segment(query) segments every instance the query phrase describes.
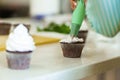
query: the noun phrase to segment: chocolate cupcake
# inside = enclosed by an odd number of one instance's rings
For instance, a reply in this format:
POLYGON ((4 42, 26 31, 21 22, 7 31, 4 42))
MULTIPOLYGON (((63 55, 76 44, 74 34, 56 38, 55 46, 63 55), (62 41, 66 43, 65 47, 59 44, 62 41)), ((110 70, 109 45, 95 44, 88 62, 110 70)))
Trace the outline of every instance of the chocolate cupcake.
POLYGON ((22 24, 18 25, 14 30, 15 31, 12 31, 8 37, 8 38, 6 42, 6 54, 7 52, 6 56, 8 64, 8 68, 18 70, 28 69, 30 65, 31 55, 33 51, 35 48, 35 44, 32 37, 28 32, 28 29, 22 24))
POLYGON ((0 25, 0 35, 8 35, 10 31, 11 27, 11 24, 9 23, 1 22, 0 25))
POLYGON ((88 30, 80 30, 78 33, 77 37, 79 38, 83 38, 85 43, 86 41, 87 36, 88 34, 88 30))
POLYGON ((60 41, 61 46, 63 54, 64 57, 73 58, 80 58, 81 56, 81 54, 85 44, 84 41, 78 41, 72 42, 60 41))

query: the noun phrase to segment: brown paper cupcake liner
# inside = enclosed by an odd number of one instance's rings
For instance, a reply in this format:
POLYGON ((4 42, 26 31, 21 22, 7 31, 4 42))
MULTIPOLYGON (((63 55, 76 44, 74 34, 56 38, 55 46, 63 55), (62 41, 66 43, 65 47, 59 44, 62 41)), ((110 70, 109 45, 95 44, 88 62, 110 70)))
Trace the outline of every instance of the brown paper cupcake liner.
POLYGON ((8 68, 16 70, 21 70, 28 69, 30 66, 31 56, 31 52, 29 53, 24 52, 26 53, 15 53, 17 52, 11 53, 10 51, 10 54, 7 50, 7 55, 6 56, 7 58, 8 68))
POLYGON ((82 51, 84 46, 84 43, 61 43, 60 42, 63 53, 64 58, 65 57, 72 58, 80 58, 81 56, 82 51))

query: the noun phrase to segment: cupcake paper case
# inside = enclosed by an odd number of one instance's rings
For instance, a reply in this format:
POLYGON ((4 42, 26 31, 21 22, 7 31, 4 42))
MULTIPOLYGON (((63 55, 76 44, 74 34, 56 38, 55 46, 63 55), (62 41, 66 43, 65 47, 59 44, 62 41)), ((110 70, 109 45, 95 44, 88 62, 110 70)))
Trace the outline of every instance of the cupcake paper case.
POLYGON ((63 50, 63 55, 64 57, 73 58, 80 58, 81 56, 82 51, 84 46, 84 43, 65 43, 61 42, 60 45, 61 43, 62 52, 63 50))

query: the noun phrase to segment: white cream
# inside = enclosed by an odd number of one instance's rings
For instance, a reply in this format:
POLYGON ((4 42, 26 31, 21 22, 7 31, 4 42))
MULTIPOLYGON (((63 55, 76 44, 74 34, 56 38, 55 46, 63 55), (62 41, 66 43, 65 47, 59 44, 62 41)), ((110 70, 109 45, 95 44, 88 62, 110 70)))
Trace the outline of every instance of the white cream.
POLYGON ((13 32, 12 31, 8 37, 8 40, 6 42, 6 50, 13 51, 33 51, 35 49, 35 45, 33 39, 29 33, 28 34, 28 29, 22 24, 19 25, 15 28, 13 32))
POLYGON ((69 36, 66 38, 61 40, 60 42, 72 43, 75 42, 84 42, 83 38, 78 38, 76 37, 72 38, 69 36))

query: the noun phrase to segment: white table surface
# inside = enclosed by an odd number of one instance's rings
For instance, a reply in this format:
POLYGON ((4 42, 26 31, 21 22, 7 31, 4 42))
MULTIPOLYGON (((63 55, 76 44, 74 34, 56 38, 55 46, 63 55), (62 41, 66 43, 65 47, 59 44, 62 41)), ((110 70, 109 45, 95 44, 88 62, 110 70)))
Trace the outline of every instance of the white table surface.
POLYGON ((89 33, 86 45, 85 46, 82 53, 82 57, 80 58, 67 58, 63 57, 61 48, 59 43, 55 43, 38 46, 34 52, 32 56, 31 65, 29 69, 25 70, 12 70, 7 68, 7 64, 6 59, 5 52, 0 52, 0 80, 76 80, 81 79, 85 77, 107 71, 108 70, 120 67, 120 48, 119 50, 120 44, 114 39, 107 39, 97 35, 97 36, 93 33, 89 33), (95 38, 93 40, 93 37, 97 37, 95 38))
MULTIPOLYGON (((86 77, 108 71, 108 70, 120 67, 120 43, 119 38, 120 40, 120 34, 113 38, 112 39, 106 38, 91 31, 90 32, 88 36, 87 41, 82 53, 82 57, 80 58, 67 58, 63 57, 62 51, 59 43, 55 43, 38 46, 34 52, 32 56, 31 64, 29 69, 25 70, 14 70, 8 69, 7 65, 5 52, 0 52, 0 80, 78 80, 86 77)), ((32 33, 35 34, 60 38, 66 37, 66 35, 64 36, 60 34, 54 33, 43 33, 45 32, 38 33, 34 32, 35 30, 33 27, 32 31, 33 29, 32 33)), ((20 22, 31 23, 28 18, 27 20, 25 19, 7 19, 9 20, 4 20, 2 21, 14 22, 12 23, 20 22)))

